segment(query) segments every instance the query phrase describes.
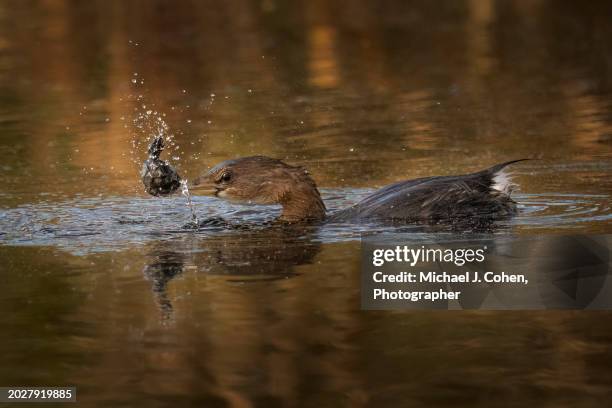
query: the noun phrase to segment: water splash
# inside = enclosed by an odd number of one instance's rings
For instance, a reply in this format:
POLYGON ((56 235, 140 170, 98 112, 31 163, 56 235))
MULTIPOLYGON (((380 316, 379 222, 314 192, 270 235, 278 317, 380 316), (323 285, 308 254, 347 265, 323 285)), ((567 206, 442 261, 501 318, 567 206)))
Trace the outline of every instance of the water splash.
MULTIPOLYGON (((163 137, 166 145, 166 150, 170 153, 170 157, 175 163, 180 161, 184 154, 177 142, 176 143, 175 133, 170 127, 167 121, 167 115, 153 100, 144 84, 144 79, 135 71, 131 83, 131 92, 126 98, 129 103, 129 114, 122 116, 122 120, 128 122, 123 126, 130 131, 132 148, 130 151, 132 161, 139 169, 142 158, 140 152, 143 151, 143 145, 150 143, 155 137, 163 137)), ((179 130, 179 134, 183 133, 179 130)))
MULTIPOLYGON (((156 199, 136 197, 84 197, 58 202, 53 201, 25 204, 15 208, 0 208, 0 245, 55 246, 74 254, 83 254, 126 249, 153 241, 181 239, 194 228, 183 228, 186 218, 191 217, 190 225, 197 220, 221 217, 229 224, 238 225, 244 224, 264 226, 280 214, 280 206, 237 205, 211 197, 192 195, 188 192, 192 205, 184 205, 186 199, 177 195, 156 199), (195 217, 194 205, 198 207, 199 217, 195 217)), ((544 230, 553 230, 557 233, 605 233, 612 218, 609 195, 573 195, 554 193, 541 194, 517 194, 513 196, 520 206, 519 216, 501 223, 499 233, 540 233, 544 230)), ((330 223, 323 226, 315 226, 315 240, 326 244, 359 240, 364 233, 397 232, 412 228, 418 231, 419 226, 396 226, 365 224, 330 223)), ((330 213, 351 206, 373 192, 373 189, 320 189, 330 213)), ((218 226, 198 226, 195 238, 215 240, 224 235, 232 234, 239 239, 250 234, 237 230, 220 232, 218 226)), ((258 242, 262 247, 270 243, 258 242)))
POLYGON ((186 179, 182 179, 184 180, 181 180, 181 192, 184 197, 186 197, 187 202, 187 206, 189 207, 191 214, 193 223, 197 226, 199 225, 199 221, 196 213, 195 210, 188 187, 188 182, 186 179))

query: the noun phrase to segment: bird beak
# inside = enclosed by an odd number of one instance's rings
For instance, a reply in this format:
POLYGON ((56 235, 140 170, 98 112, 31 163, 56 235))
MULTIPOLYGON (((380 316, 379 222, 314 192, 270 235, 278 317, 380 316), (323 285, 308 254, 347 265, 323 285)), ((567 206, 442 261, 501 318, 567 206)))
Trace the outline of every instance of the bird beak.
POLYGON ((193 181, 189 187, 190 192, 196 193, 200 195, 216 196, 219 190, 214 183, 210 182, 207 177, 198 177, 193 181))

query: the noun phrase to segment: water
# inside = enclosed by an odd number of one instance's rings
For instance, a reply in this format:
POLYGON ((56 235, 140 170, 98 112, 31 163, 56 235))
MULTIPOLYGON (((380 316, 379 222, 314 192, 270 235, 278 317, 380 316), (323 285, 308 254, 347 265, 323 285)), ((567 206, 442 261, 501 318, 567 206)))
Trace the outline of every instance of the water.
MULTIPOLYGON (((154 198, 144 194, 138 174, 151 135, 164 134, 169 144, 162 157, 177 166, 184 179, 192 179, 222 160, 261 153, 307 167, 317 182, 330 212, 351 205, 378 187, 407 178, 474 171, 502 161, 525 157, 539 158, 512 166, 521 215, 497 226, 492 235, 532 234, 610 233, 612 181, 611 7, 606 1, 581 4, 550 2, 343 2, 231 2, 213 5, 199 2, 115 2, 0 2, 0 275, 5 316, 0 324, 0 385, 76 385, 82 406, 250 406, 344 406, 450 405, 487 406, 502 400, 506 405, 599 406, 612 392, 610 313, 557 312, 365 313, 359 310, 359 238, 363 232, 389 231, 385 226, 336 224, 288 230, 265 225, 279 213, 279 207, 237 206, 206 196, 154 198), (213 224, 194 232, 182 226, 218 216, 253 228, 228 230, 213 224)), ((449 231, 408 226, 416 241, 449 231)))
MULTIPOLYGON (((0 219, 0 243, 23 246, 54 246, 75 254, 115 251, 135 246, 147 245, 152 241, 183 239, 185 235, 194 236, 200 239, 212 240, 229 232, 242 239, 243 234, 229 231, 215 223, 205 225, 194 231, 191 225, 199 225, 200 221, 222 218, 233 225, 244 225, 248 230, 264 232, 269 228, 268 222, 280 214, 280 207, 234 205, 209 197, 191 197, 185 188, 183 195, 160 199, 135 197, 80 198, 63 202, 28 204, 3 210, 0 219)), ((519 203, 520 216, 495 224, 495 233, 508 233, 512 232, 537 233, 554 230, 558 233, 571 233, 584 230, 586 224, 600 222, 605 225, 611 218, 609 199, 607 195, 535 194, 518 194, 514 197, 519 203)), ((362 233, 403 231, 407 229, 418 231, 454 232, 441 226, 432 227, 416 226, 395 226, 381 225, 373 222, 368 224, 335 223, 309 227, 310 239, 325 244, 359 241, 362 233)), ((322 189, 322 195, 330 213, 351 206, 371 193, 373 189, 322 189)), ((602 224, 602 229, 592 232, 606 232, 602 224)))
POLYGON ((193 222, 195 226, 199 226, 199 221, 194 207, 190 193, 188 187, 188 181, 184 179, 182 180, 181 181, 181 194, 185 197, 187 201, 187 205, 189 208, 191 215, 192 222, 193 222))

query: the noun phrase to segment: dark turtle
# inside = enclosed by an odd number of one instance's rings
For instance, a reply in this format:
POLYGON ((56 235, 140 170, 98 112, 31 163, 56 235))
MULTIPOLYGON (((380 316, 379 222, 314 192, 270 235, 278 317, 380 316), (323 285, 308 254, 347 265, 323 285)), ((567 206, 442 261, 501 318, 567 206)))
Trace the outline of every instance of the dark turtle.
POLYGON ((181 186, 181 179, 176 169, 168 163, 160 159, 159 157, 164 148, 164 141, 162 136, 156 136, 148 148, 149 157, 144 163, 141 172, 141 178, 146 191, 153 196, 165 196, 173 193, 181 186))

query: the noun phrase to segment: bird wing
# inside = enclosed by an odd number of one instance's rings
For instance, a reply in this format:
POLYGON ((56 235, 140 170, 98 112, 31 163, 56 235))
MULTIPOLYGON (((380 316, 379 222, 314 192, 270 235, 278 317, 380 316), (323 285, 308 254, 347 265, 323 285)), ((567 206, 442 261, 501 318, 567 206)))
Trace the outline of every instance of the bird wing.
POLYGON ((506 166, 519 160, 498 164, 488 169, 475 173, 465 175, 428 177, 395 183, 378 190, 355 205, 332 216, 334 220, 342 221, 353 219, 387 219, 413 221, 420 220, 436 221, 466 217, 512 215, 516 210, 515 202, 510 198, 509 178, 502 172, 506 166))

